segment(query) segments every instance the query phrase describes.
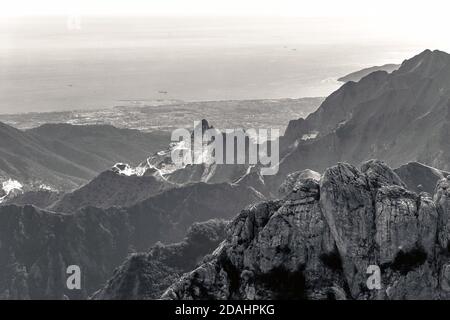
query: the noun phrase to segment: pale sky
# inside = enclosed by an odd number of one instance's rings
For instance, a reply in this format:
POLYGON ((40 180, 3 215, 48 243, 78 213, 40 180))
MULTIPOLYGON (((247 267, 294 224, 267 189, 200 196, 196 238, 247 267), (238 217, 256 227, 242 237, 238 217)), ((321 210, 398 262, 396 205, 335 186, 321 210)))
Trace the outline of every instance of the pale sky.
POLYGON ((382 24, 382 17, 391 16, 397 17, 400 21, 406 18, 420 18, 422 22, 434 21, 438 19, 448 19, 450 5, 448 0, 338 0, 212 0, 38 0, 14 0, 2 2, 0 13, 1 16, 30 15, 76 14, 135 15, 133 14, 145 15, 281 15, 311 17, 346 17, 379 16, 382 24))

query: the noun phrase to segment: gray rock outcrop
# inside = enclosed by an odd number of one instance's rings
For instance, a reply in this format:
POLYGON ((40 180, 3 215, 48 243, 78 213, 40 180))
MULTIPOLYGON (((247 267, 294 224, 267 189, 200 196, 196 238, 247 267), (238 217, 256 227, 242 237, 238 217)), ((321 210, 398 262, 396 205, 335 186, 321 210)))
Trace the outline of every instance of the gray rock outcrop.
POLYGON ((351 165, 342 163, 326 170, 321 179, 303 179, 301 174, 290 176, 283 187, 284 199, 261 203, 243 211, 228 227, 226 239, 205 262, 172 285, 163 295, 163 299, 449 299, 450 255, 450 182, 445 178, 438 183, 434 199, 427 193, 418 194, 408 190, 395 172, 380 161, 368 161, 362 165, 361 170, 351 165), (381 271, 381 290, 371 290, 367 285, 369 266, 378 266, 381 271), (292 181, 295 176, 299 178, 298 183, 292 181))

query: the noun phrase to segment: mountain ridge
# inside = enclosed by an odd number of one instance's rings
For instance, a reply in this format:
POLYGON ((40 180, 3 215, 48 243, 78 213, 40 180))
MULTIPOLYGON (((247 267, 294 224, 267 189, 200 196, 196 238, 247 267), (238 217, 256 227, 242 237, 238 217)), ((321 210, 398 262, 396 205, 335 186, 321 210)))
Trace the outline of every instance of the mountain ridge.
POLYGON ((22 131, 7 125, 0 123, 0 178, 16 180, 32 189, 38 189, 40 184, 44 184, 59 190, 72 190, 87 182, 97 174, 109 168, 118 162, 125 162, 136 163, 151 154, 160 150, 169 142, 169 134, 161 134, 143 133, 136 130, 120 129, 110 126, 77 126, 65 124, 49 124, 33 129, 22 131))
POLYGON ((363 78, 371 73, 378 71, 384 71, 390 73, 397 70, 401 66, 397 64, 385 64, 385 65, 366 68, 363 69, 355 72, 353 72, 340 78, 338 78, 338 81, 346 83, 351 81, 356 82, 360 81, 363 78))
POLYGON ((275 177, 268 177, 268 182, 276 189, 290 172, 306 169, 322 172, 328 167, 338 162, 346 162, 356 165, 373 158, 381 159, 394 168, 409 162, 417 162, 446 171, 450 170, 450 145, 447 138, 450 131, 450 55, 441 51, 426 50, 420 54, 405 61, 399 69, 390 74, 381 71, 370 74, 357 83, 347 83, 327 98, 316 112, 304 119, 291 121, 285 134, 280 141, 282 155, 279 174, 275 177), (302 140, 303 136, 314 133, 314 139, 302 140))

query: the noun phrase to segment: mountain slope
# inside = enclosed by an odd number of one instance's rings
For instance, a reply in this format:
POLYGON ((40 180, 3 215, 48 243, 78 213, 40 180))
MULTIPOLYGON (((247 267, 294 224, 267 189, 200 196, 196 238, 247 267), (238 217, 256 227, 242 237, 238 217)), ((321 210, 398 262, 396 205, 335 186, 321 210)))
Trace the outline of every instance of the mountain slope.
POLYGON ((283 152, 279 176, 272 180, 275 189, 289 172, 308 168, 321 172, 334 163, 341 161, 357 164, 369 159, 376 158, 384 160, 392 167, 398 167, 406 163, 414 161, 445 170, 450 169, 450 143, 448 139, 450 131, 450 55, 444 52, 428 50, 413 58, 405 61, 399 69, 390 74, 383 72, 376 72, 367 76, 357 83, 349 82, 327 98, 318 110, 307 118, 291 122, 282 140, 283 152), (315 139, 303 140, 304 135, 315 133, 315 139))
POLYGON ((177 188, 158 194, 128 208, 117 208, 101 209, 88 206, 70 214, 63 214, 28 206, 5 205, 0 207, 0 299, 61 299, 66 296, 72 299, 86 298, 101 287, 112 274, 113 270, 122 263, 129 254, 135 252, 145 252, 157 242, 171 243, 183 240, 187 230, 193 223, 217 218, 229 219, 249 204, 263 200, 260 194, 248 187, 228 184, 208 184, 200 183, 177 188), (82 291, 70 291, 65 288, 66 268, 70 265, 79 265, 83 274, 82 291))
MULTIPOLYGON (((170 141, 170 137, 169 133, 163 132, 154 132, 148 133, 130 129, 117 128, 109 125, 90 125, 84 126, 65 124, 46 124, 39 127, 27 130, 24 132, 39 137, 41 141, 45 141, 48 148, 57 154, 61 153, 65 157, 65 148, 73 149, 78 152, 93 155, 97 158, 100 163, 100 167, 94 171, 105 170, 103 163, 108 162, 110 167, 117 162, 127 162, 133 164, 137 164, 150 154, 156 153, 166 147, 170 141), (111 164, 111 159, 118 159, 111 164)), ((85 160, 75 154, 71 154, 72 161, 77 162, 84 162, 85 160)))
POLYGON ((153 133, 142 133, 136 130, 118 129, 111 126, 75 126, 63 124, 52 124, 25 131, 21 131, 7 125, 0 123, 0 176, 3 180, 14 179, 25 185, 37 187, 42 184, 48 185, 54 188, 64 190, 70 190, 80 186, 117 162, 125 162, 136 163, 150 154, 159 151, 161 147, 167 145, 169 138, 167 134, 153 133))
POLYGON ((194 184, 172 189, 157 195, 126 209, 136 220, 136 227, 135 232, 138 237, 150 238, 153 242, 160 241, 167 243, 176 241, 180 241, 186 232, 187 228, 195 222, 217 218, 228 219, 232 217, 243 208, 250 204, 263 201, 264 197, 260 193, 249 187, 238 185, 232 185, 227 183, 215 184, 198 183, 194 184), (142 218, 148 219, 150 215, 152 223, 148 225, 139 221, 142 218))
POLYGON ((98 300, 128 300, 155 299, 159 298, 164 291, 185 272, 190 271, 204 256, 212 251, 225 237, 225 228, 228 222, 221 220, 211 220, 206 222, 196 223, 189 229, 186 237, 182 242, 174 244, 166 245, 158 244, 150 249, 148 253, 135 254, 130 257, 115 271, 113 276, 102 289, 95 293, 92 298, 98 300))
POLYGON ((394 64, 386 64, 386 65, 371 67, 360 70, 349 74, 345 76, 338 79, 338 81, 343 82, 347 82, 351 81, 356 82, 360 81, 361 79, 370 74, 377 71, 385 71, 389 73, 390 73, 396 70, 400 67, 400 65, 394 64))
POLYGON ((28 205, 32 205, 36 207, 44 209, 53 204, 57 201, 61 199, 64 195, 63 193, 56 192, 48 190, 38 190, 36 191, 30 191, 19 194, 1 203, 1 205, 10 205, 12 204, 20 206, 28 205))
POLYGON ((163 179, 159 179, 153 176, 122 175, 109 170, 100 174, 91 181, 82 187, 70 193, 65 194, 57 201, 48 207, 51 210, 57 212, 71 213, 83 207, 91 206, 106 209, 114 206, 123 207, 128 207, 145 200, 152 196, 171 188, 177 187, 176 185, 168 182, 163 179))

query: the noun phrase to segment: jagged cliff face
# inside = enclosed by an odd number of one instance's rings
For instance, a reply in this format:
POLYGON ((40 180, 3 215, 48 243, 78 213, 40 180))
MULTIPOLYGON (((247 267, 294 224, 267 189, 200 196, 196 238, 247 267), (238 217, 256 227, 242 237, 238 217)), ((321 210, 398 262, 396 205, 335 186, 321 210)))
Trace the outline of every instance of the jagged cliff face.
POLYGON ((326 170, 319 181, 316 175, 310 173, 292 175, 283 186, 284 200, 261 203, 243 211, 229 226, 226 240, 218 247, 212 256, 196 269, 183 277, 168 289, 162 297, 168 299, 388 299, 449 299, 450 259, 450 182, 445 178, 438 183, 434 199, 427 193, 418 194, 407 190, 397 174, 380 161, 371 161, 362 165, 361 170, 349 164, 340 164, 326 170), (378 265, 381 270, 382 290, 369 290, 366 283, 368 277, 367 268, 371 265, 378 265))

